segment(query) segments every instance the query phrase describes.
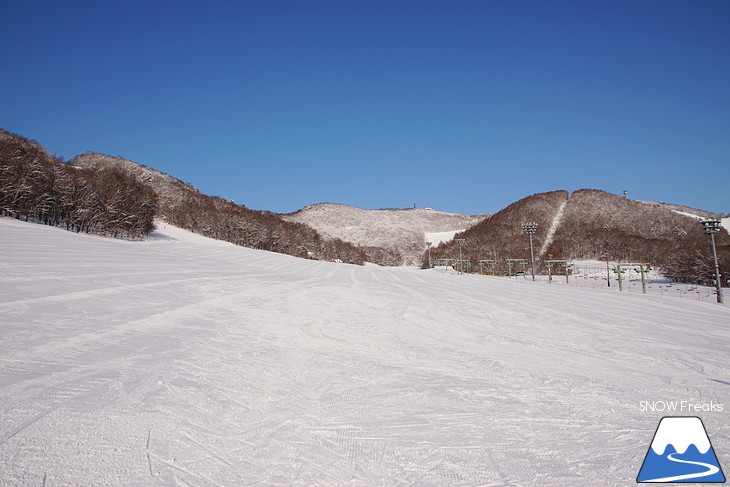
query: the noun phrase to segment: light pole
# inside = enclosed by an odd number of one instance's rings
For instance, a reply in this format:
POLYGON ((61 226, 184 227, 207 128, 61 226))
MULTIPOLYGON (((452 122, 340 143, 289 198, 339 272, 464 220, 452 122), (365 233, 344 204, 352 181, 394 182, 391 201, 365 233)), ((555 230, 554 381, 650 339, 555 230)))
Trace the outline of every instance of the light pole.
POLYGON ((530 249, 530 258, 532 279, 535 282, 534 260, 533 243, 533 236, 536 230, 537 226, 536 222, 530 222, 526 223, 523 223, 522 226, 525 234, 529 235, 530 249))
POLYGON ((431 267, 431 252, 430 252, 433 242, 426 242, 428 249, 428 264, 429 270, 431 267))
POLYGON ((462 260, 462 247, 465 242, 465 239, 457 239, 455 240, 459 246, 459 274, 462 274, 463 265, 462 260))
MULTIPOLYGON (((611 287, 610 280, 609 259, 609 252, 607 249, 605 252, 606 263, 607 275, 607 287, 611 287)), ((607 224, 604 224, 603 228, 607 235, 610 230, 610 226, 606 223, 607 224)))
POLYGON ((719 267, 717 258, 714 234, 720 232, 720 220, 716 219, 699 219, 699 221, 703 226, 705 233, 710 236, 712 253, 713 254, 714 266, 715 280, 717 291, 717 301, 719 304, 723 304, 724 300, 723 301, 722 287, 720 279, 719 267))

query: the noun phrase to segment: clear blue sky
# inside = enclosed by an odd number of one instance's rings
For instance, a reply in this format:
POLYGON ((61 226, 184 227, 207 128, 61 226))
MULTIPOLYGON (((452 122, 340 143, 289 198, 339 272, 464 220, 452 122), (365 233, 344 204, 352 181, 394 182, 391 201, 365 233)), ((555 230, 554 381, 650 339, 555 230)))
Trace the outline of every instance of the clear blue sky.
POLYGON ((334 202, 369 208, 420 206, 468 214, 493 212, 529 194, 558 189, 594 188, 619 193, 625 188, 633 198, 684 204, 718 212, 730 212, 730 0, 417 1, 275 1, 62 1, 4 0, 2 7, 0 128, 40 141, 50 152, 69 158, 87 151, 123 156, 192 183, 206 194, 225 196, 255 209, 289 212, 317 202, 334 202))

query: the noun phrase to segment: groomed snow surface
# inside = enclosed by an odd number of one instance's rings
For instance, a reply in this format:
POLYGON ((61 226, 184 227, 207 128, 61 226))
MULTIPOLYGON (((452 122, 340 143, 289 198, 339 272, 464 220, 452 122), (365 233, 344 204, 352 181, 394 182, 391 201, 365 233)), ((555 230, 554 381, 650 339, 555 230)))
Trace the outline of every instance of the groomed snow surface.
POLYGON ((633 484, 663 412, 642 411, 641 400, 724 404, 724 411, 684 412, 703 419, 721 465, 730 466, 730 309, 716 304, 672 297, 533 283, 529 280, 308 261, 207 240, 168 226, 143 243, 108 239, 0 218, 0 485, 390 486, 624 486, 633 484))

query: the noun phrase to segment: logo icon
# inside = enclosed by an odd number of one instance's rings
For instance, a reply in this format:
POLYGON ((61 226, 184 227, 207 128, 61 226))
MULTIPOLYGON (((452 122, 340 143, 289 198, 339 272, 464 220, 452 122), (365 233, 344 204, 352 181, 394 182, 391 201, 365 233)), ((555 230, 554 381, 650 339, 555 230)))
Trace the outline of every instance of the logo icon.
POLYGON ((664 417, 660 421, 637 478, 638 483, 724 483, 726 479, 720 466, 701 419, 697 417, 664 417))

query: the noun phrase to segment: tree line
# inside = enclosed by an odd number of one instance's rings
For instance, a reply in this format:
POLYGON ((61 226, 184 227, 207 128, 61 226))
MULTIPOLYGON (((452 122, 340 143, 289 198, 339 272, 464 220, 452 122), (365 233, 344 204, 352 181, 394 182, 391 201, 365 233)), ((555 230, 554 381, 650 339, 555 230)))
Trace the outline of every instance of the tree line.
POLYGON ((368 251, 374 258, 383 257, 378 249, 362 248, 340 240, 323 238, 316 230, 303 224, 284 221, 281 217, 270 212, 252 210, 224 198, 208 196, 197 191, 192 185, 124 159, 90 153, 83 154, 66 163, 51 154, 39 143, 0 129, 0 215, 62 227, 72 231, 122 238, 140 238, 154 230, 156 217, 199 234, 243 246, 306 258, 360 264, 368 260, 368 251))
POLYGON ((34 221, 54 226, 61 226, 76 232, 95 233, 107 236, 137 238, 152 231, 157 207, 157 197, 153 190, 122 171, 113 168, 93 172, 64 164, 38 143, 0 129, 0 214, 28 221, 34 221))
POLYGON ((181 198, 161 198, 160 215, 168 222, 176 226, 208 237, 233 243, 241 246, 317 260, 330 260, 362 265, 367 259, 366 250, 338 239, 325 239, 314 229, 304 224, 286 221, 271 212, 252 210, 224 198, 204 195, 194 190, 190 190, 181 198))
MULTIPOLYGON (((661 269, 664 275, 679 282, 711 285, 713 277, 713 263, 708 239, 699 223, 688 217, 659 206, 633 200, 601 191, 585 189, 577 191, 569 195, 565 190, 533 195, 516 202, 455 237, 465 239, 461 256, 471 262, 471 271, 479 271, 478 260, 495 260, 497 274, 508 274, 507 259, 530 259, 529 237, 523 231, 522 224, 531 221, 538 224, 533 239, 536 272, 546 273, 544 261, 550 259, 579 259, 634 263, 648 263, 661 269), (551 238, 548 240, 548 232, 562 205, 563 212, 551 238)), ((715 235, 722 282, 727 286, 730 278, 730 237, 725 230, 715 235)), ((456 259, 459 254, 459 247, 452 240, 431 250, 432 263, 439 258, 456 259)), ((428 258, 427 251, 423 258, 426 267, 428 258)))
MULTIPOLYGON (((248 247, 313 259, 362 264, 366 261, 386 265, 400 265, 403 257, 397 249, 357 246, 338 239, 325 238, 306 224, 287 221, 271 212, 253 210, 224 198, 201 194, 192 185, 124 159, 90 153, 79 156, 68 164, 51 154, 39 143, 0 129, 0 214, 28 221, 34 221, 75 231, 115 237, 138 238, 152 232, 156 216, 182 228, 213 238, 248 247)), ((473 271, 478 270, 478 260, 496 260, 496 273, 507 274, 507 258, 530 259, 529 248, 521 224, 531 220, 539 224, 533 238, 537 272, 544 272, 543 261, 547 259, 592 259, 650 263, 661 268, 668 277, 683 282, 711 284, 713 264, 706 235, 696 221, 671 211, 595 190, 579 190, 570 195, 565 191, 536 194, 518 201, 457 236, 466 240, 462 253, 464 259, 471 261, 473 271), (562 206, 565 210, 552 238, 548 239, 549 228, 562 206)), ((730 237, 723 231, 716 235, 717 251, 724 286, 730 276, 730 237)), ((432 262, 439 258, 456 258, 460 252, 453 240, 430 250, 432 262)), ((428 266, 428 252, 423 253, 423 266, 428 266)))

